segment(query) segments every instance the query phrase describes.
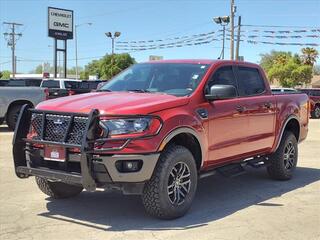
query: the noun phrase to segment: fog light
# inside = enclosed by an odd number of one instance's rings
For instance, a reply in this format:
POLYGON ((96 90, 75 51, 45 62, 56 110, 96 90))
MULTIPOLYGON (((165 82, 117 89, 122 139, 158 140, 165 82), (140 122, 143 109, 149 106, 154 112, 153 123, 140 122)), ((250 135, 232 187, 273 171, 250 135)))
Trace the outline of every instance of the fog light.
POLYGON ((116 167, 119 172, 136 172, 140 170, 142 166, 143 163, 142 160, 120 160, 115 163, 116 167))

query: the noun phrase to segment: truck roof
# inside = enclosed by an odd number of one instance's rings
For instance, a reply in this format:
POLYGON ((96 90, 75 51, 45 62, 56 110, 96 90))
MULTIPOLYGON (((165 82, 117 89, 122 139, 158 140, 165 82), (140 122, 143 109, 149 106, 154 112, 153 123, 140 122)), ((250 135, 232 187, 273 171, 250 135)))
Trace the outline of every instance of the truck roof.
POLYGON ((253 65, 258 66, 258 65, 253 63, 242 61, 230 60, 212 59, 169 59, 165 60, 156 60, 145 62, 146 63, 181 63, 200 64, 208 64, 212 65, 213 64, 217 64, 222 62, 232 64, 237 64, 241 63, 247 65, 253 65))

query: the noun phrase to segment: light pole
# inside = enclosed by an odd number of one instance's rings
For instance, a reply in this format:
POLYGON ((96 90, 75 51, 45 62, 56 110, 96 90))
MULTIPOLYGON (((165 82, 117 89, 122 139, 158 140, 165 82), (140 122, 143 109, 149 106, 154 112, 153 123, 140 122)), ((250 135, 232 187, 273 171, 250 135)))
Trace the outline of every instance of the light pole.
POLYGON ((114 59, 114 44, 115 38, 119 37, 121 34, 122 33, 117 31, 113 33, 113 36, 111 32, 106 32, 105 35, 109 38, 111 38, 112 46, 111 64, 111 76, 113 76, 113 71, 112 67, 113 69, 114 59))
POLYGON ((93 24, 89 22, 90 23, 84 23, 75 25, 75 51, 76 67, 76 79, 78 79, 78 54, 77 39, 77 28, 81 26, 86 25, 90 26, 93 24))
POLYGON ((225 28, 228 24, 230 21, 230 17, 228 16, 224 16, 220 17, 215 17, 213 18, 214 22, 222 26, 223 28, 223 40, 222 49, 219 59, 224 59, 225 40, 225 28))
POLYGON ((113 33, 113 36, 111 32, 106 32, 105 35, 110 38, 111 38, 112 42, 112 55, 114 55, 114 44, 115 38, 119 37, 121 34, 122 33, 117 31, 113 33))

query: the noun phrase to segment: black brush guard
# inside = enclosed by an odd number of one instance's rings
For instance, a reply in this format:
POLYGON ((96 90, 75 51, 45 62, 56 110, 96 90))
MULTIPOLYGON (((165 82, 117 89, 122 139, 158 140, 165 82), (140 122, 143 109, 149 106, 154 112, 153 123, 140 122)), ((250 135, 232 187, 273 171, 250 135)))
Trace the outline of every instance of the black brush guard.
POLYGON ((73 113, 50 111, 31 109, 29 105, 24 105, 21 109, 17 122, 13 139, 13 156, 16 175, 20 178, 26 178, 32 175, 74 184, 81 184, 87 191, 95 191, 96 187, 96 183, 92 175, 93 169, 92 161, 94 154, 104 153, 121 150, 127 146, 132 140, 147 138, 152 137, 158 134, 163 124, 161 118, 157 116, 145 115, 100 115, 98 109, 92 109, 89 114, 73 113), (66 148, 80 148, 80 159, 81 175, 79 174, 69 173, 61 171, 48 169, 30 167, 27 160, 26 151, 30 151, 30 144, 46 144, 62 146, 66 148), (113 118, 126 118, 147 117, 145 116, 155 118, 159 120, 160 126, 157 132, 151 135, 147 135, 138 137, 126 138, 97 138, 96 135, 100 117, 113 118), (71 116, 63 142, 48 141, 44 140, 45 128, 45 118, 46 114, 51 114, 71 116), (81 144, 75 144, 67 143, 67 136, 70 130, 74 117, 86 117, 87 119, 86 125, 81 144), (42 113, 41 139, 28 139, 27 136, 30 129, 32 113, 42 113), (123 145, 117 147, 94 149, 95 143, 100 143, 111 142, 113 141, 124 141, 123 145))

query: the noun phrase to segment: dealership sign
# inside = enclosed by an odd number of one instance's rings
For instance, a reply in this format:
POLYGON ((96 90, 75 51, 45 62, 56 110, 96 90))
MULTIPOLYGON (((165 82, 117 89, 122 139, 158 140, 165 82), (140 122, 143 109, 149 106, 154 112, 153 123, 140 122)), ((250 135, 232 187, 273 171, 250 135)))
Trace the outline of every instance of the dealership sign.
POLYGON ((62 9, 50 7, 48 7, 48 36, 51 37, 62 40, 73 39, 73 11, 71 10, 62 9))

